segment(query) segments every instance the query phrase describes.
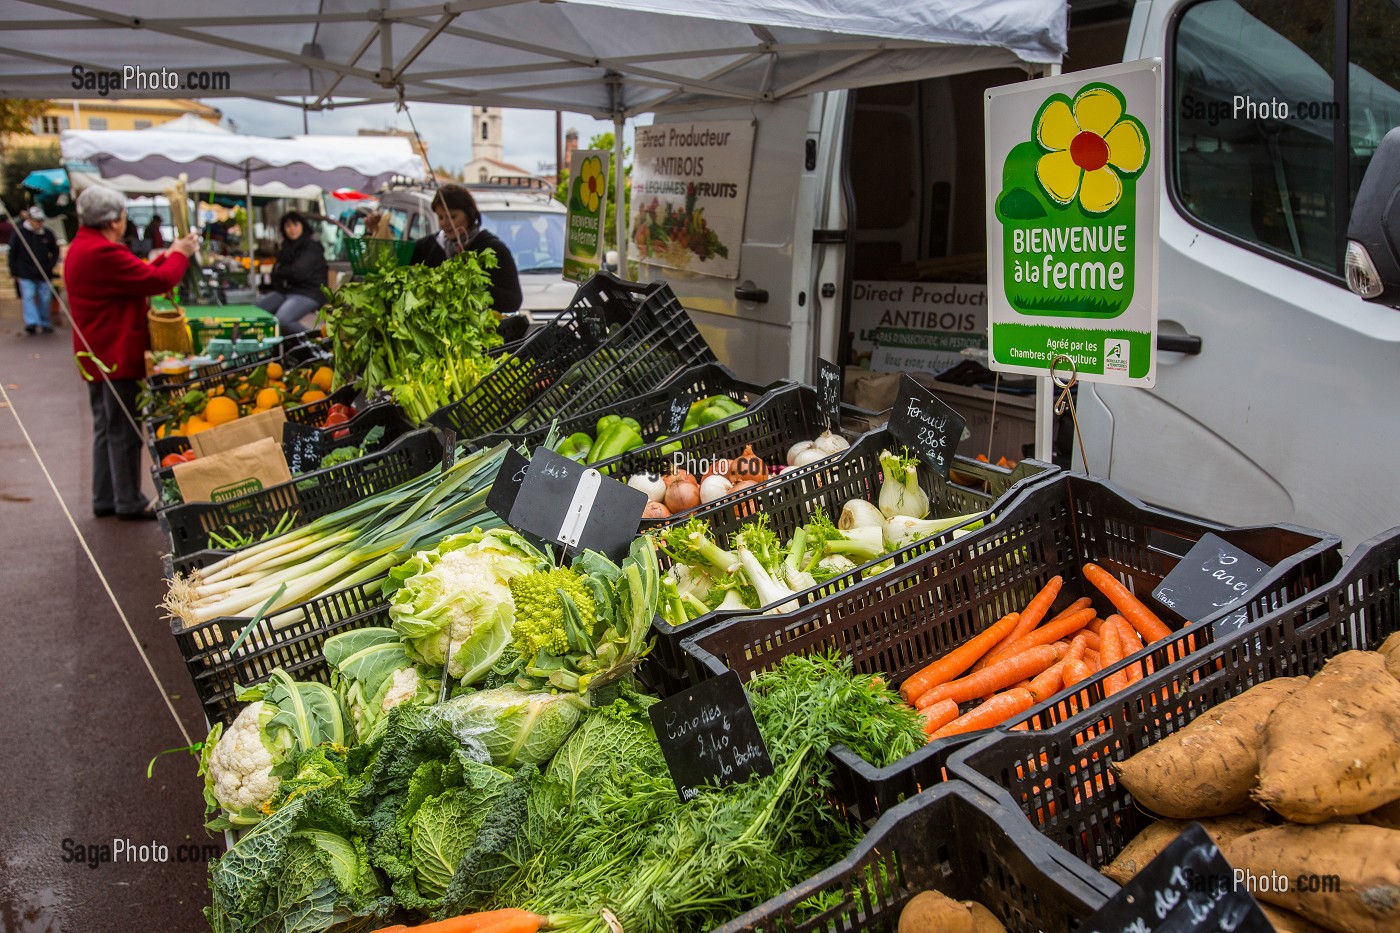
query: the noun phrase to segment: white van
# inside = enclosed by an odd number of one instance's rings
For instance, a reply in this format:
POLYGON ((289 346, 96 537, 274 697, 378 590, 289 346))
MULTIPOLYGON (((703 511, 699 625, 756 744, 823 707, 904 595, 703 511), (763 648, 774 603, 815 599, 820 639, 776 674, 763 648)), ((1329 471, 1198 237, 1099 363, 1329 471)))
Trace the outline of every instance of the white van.
MULTIPOLYGON (((1135 5, 1110 2, 1072 3, 1066 72, 1141 58, 1161 58, 1165 67, 1163 192, 1160 229, 1159 367, 1152 391, 1088 384, 1078 391, 1078 414, 1085 447, 1073 459, 1153 503, 1231 523, 1290 521, 1341 533, 1349 546, 1400 522, 1400 315, 1396 282, 1380 302, 1367 302, 1348 290, 1343 263, 1351 204, 1384 133, 1400 124, 1400 10, 1395 0, 1141 0, 1135 5), (1255 104, 1252 116, 1236 109, 1238 97, 1255 104)), ((738 279, 723 279, 643 265, 643 277, 668 279, 725 361, 746 378, 813 377, 816 357, 853 362, 876 334, 852 324, 857 292, 879 291, 880 283, 924 279, 968 289, 985 282, 984 90, 1026 79, 1024 71, 1003 69, 657 118, 657 123, 754 119, 756 132, 738 279)))

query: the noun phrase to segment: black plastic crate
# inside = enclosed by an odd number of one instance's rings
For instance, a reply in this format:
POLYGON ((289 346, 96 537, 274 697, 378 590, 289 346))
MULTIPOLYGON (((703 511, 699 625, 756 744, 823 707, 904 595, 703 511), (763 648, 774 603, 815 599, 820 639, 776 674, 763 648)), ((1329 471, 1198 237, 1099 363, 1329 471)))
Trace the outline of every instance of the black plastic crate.
MULTIPOLYGON (((1013 721, 952 757, 948 768, 957 777, 967 779, 1027 814, 1033 827, 1097 870, 1109 864, 1152 819, 1116 781, 1109 767, 1174 733, 1210 709, 1260 683, 1276 678, 1316 674, 1329 659, 1347 650, 1373 650, 1400 628, 1400 530, 1399 526, 1359 546, 1335 579, 1268 615, 1252 627, 1198 649, 1182 662, 1147 676, 1074 717, 1038 732, 1012 729, 1023 722, 1034 727, 1035 710, 1013 721)), ((1178 652, 1186 650, 1186 632, 1170 640, 1178 652)), ((1166 660, 1166 648, 1157 649, 1158 661, 1166 660)), ((1129 660, 1109 670, 1120 670, 1134 662, 1129 660)))
MULTIPOLYGON (((298 679, 329 683, 329 670, 323 655, 324 640, 337 633, 365 627, 389 625, 388 604, 380 593, 383 578, 333 592, 260 620, 234 654, 230 649, 252 618, 221 618, 183 629, 176 620, 171 628, 209 722, 232 722, 242 705, 235 697, 235 687, 255 685, 264 681, 279 667, 298 679)), ((210 563, 223 554, 204 552, 210 563)))
POLYGON ((426 421, 444 430, 453 430, 462 441, 498 431, 547 391, 569 368, 599 347, 607 339, 608 329, 629 319, 641 302, 645 287, 599 272, 580 287, 567 309, 545 326, 527 336, 516 350, 461 398, 435 411, 426 421))
POLYGON ((381 450, 342 464, 297 475, 291 481, 217 503, 205 502, 183 504, 164 509, 161 517, 170 534, 173 555, 179 558, 210 547, 209 533, 226 534, 230 529, 255 538, 271 531, 290 514, 293 529, 422 475, 443 458, 443 444, 433 429, 421 429, 405 434, 381 450))
POLYGON ((493 446, 503 441, 532 450, 542 444, 553 429, 561 439, 579 431, 593 436, 598 419, 608 414, 616 414, 634 418, 641 424, 643 437, 654 437, 664 433, 673 393, 684 392, 697 400, 716 395, 725 395, 746 406, 756 404, 769 392, 787 383, 783 380, 765 387, 742 381, 726 367, 718 363, 706 363, 689 369, 663 388, 635 398, 571 416, 521 432, 495 432, 472 439, 470 444, 477 449, 493 446))
POLYGON ((997 916, 1010 933, 1065 933, 1076 929, 1105 904, 1117 887, 1067 858, 1030 829, 1017 811, 955 780, 925 792, 885 813, 848 857, 797 886, 716 929, 713 933, 836 933, 897 933, 900 913, 907 902, 923 890, 937 890, 957 900, 977 900, 997 916), (805 902, 819 897, 822 903, 840 901, 819 911, 805 902))
MULTIPOLYGON (((644 528, 657 529, 696 518, 708 522, 719 545, 726 547, 739 529, 760 514, 767 516, 774 531, 785 540, 808 520, 819 504, 835 522, 847 500, 859 498, 876 503, 883 478, 878 454, 898 445, 887 429, 879 429, 859 436, 843 454, 802 467, 785 470, 779 477, 669 519, 643 523, 644 528)), ((943 480, 937 472, 922 464, 919 470, 920 484, 930 497, 930 517, 985 516, 1002 499, 1025 484, 1040 481, 1058 470, 1051 465, 1027 459, 1011 470, 956 456, 955 469, 982 480, 989 491, 976 490, 943 480)), ((752 610, 713 612, 674 628, 659 618, 652 624, 657 643, 641 674, 661 695, 671 695, 704 676, 694 660, 688 658, 681 642, 729 619, 752 616, 752 610)), ((846 588, 863 583, 866 564, 794 597, 800 604, 811 605, 846 588)), ((901 564, 952 538, 953 529, 879 558, 901 564)), ((670 567, 669 557, 661 553, 662 570, 670 567)))
MULTIPOLYGON (((358 394, 358 387, 352 384, 342 387, 320 400, 284 409, 288 421, 317 427, 324 421, 332 406, 338 403, 349 405, 353 404, 358 394)), ((160 422, 149 422, 147 428, 147 444, 153 463, 158 465, 165 456, 172 453, 183 453, 192 448, 188 437, 183 435, 172 435, 162 438, 155 437, 160 422)))
POLYGON ((504 430, 515 432, 544 428, 556 419, 624 402, 666 386, 691 367, 718 360, 667 283, 661 282, 648 286, 630 317, 622 325, 613 327, 601 345, 571 366, 527 407, 520 407, 504 430))
POLYGON ((329 348, 323 338, 307 338, 303 334, 286 338, 279 344, 252 354, 244 354, 225 361, 218 361, 198 367, 193 376, 182 381, 156 375, 148 379, 148 385, 153 395, 170 394, 177 395, 196 390, 203 391, 215 386, 227 384, 229 380, 251 372, 270 362, 278 362, 287 370, 316 365, 329 365, 330 357, 329 348))
MULTIPOLYGON (((1252 622, 1329 582, 1339 569, 1338 537, 1290 525, 1233 528, 1162 512, 1128 496, 1108 482, 1076 473, 1059 473, 1021 488, 989 524, 956 540, 933 539, 938 543, 878 576, 781 615, 748 616, 722 623, 686 641, 683 648, 693 678, 700 679, 735 669, 745 680, 776 665, 783 657, 836 650, 852 658, 857 672, 884 674, 894 686, 1025 604, 1057 573, 1066 581, 1048 618, 1081 596, 1090 596, 1103 616, 1113 612, 1110 603, 1080 577, 1083 562, 1097 562, 1138 594, 1147 595, 1205 533, 1212 532, 1273 566, 1244 608, 1252 622)), ((972 740, 967 735, 936 740, 899 762, 878 769, 843 747, 832 749, 845 799, 852 800, 867 819, 945 778, 949 755, 972 740)), ((1212 642, 1215 622, 1240 612, 1239 605, 1193 624, 1161 606, 1158 616, 1198 646, 1212 642)), ((1092 693, 1081 684, 1038 708, 1046 721, 1091 701, 1092 693)))

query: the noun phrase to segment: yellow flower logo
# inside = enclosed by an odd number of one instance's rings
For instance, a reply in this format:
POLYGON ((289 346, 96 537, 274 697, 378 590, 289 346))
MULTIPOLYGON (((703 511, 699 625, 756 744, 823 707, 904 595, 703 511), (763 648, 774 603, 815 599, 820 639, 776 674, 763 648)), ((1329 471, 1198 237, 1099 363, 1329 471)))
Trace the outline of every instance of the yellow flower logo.
POLYGON ((1042 106, 1035 119, 1035 142, 1045 152, 1036 163, 1036 178, 1046 195, 1059 205, 1066 206, 1078 199, 1081 208, 1088 214, 1103 214, 1112 209, 1123 195, 1123 178, 1136 178, 1146 166, 1148 155, 1147 133, 1139 120, 1125 113, 1125 101, 1117 89, 1105 84, 1088 84, 1072 100, 1061 94, 1052 95, 1042 106))
POLYGON ((590 156, 583 161, 580 170, 580 176, 577 191, 579 199, 585 209, 590 213, 597 213, 605 188, 605 180, 600 158, 596 156, 590 156))

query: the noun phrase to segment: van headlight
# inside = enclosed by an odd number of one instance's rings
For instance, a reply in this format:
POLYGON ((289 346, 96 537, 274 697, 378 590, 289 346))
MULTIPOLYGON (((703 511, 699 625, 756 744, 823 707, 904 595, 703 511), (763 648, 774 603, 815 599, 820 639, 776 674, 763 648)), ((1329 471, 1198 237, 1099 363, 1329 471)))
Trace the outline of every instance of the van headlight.
POLYGON ((1358 241, 1348 241, 1345 257, 1345 273, 1348 286, 1353 292, 1365 299, 1373 299, 1378 297, 1384 292, 1384 285, 1366 248, 1358 241))

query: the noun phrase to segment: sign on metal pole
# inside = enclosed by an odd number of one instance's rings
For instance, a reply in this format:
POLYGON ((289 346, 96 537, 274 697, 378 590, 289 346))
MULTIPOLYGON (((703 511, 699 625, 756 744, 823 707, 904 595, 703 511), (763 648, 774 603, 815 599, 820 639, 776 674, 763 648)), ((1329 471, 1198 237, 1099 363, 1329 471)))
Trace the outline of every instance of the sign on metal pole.
POLYGON ((1047 376, 1056 357, 1068 357, 1080 380, 1150 387, 1155 383, 1158 227, 1161 153, 1161 61, 1150 59, 991 89, 986 96, 989 356, 992 370, 1047 376))
POLYGON ((608 169, 611 153, 604 150, 579 150, 572 153, 566 203, 568 209, 566 242, 563 277, 576 281, 584 281, 599 270, 601 262, 608 190, 608 169))

